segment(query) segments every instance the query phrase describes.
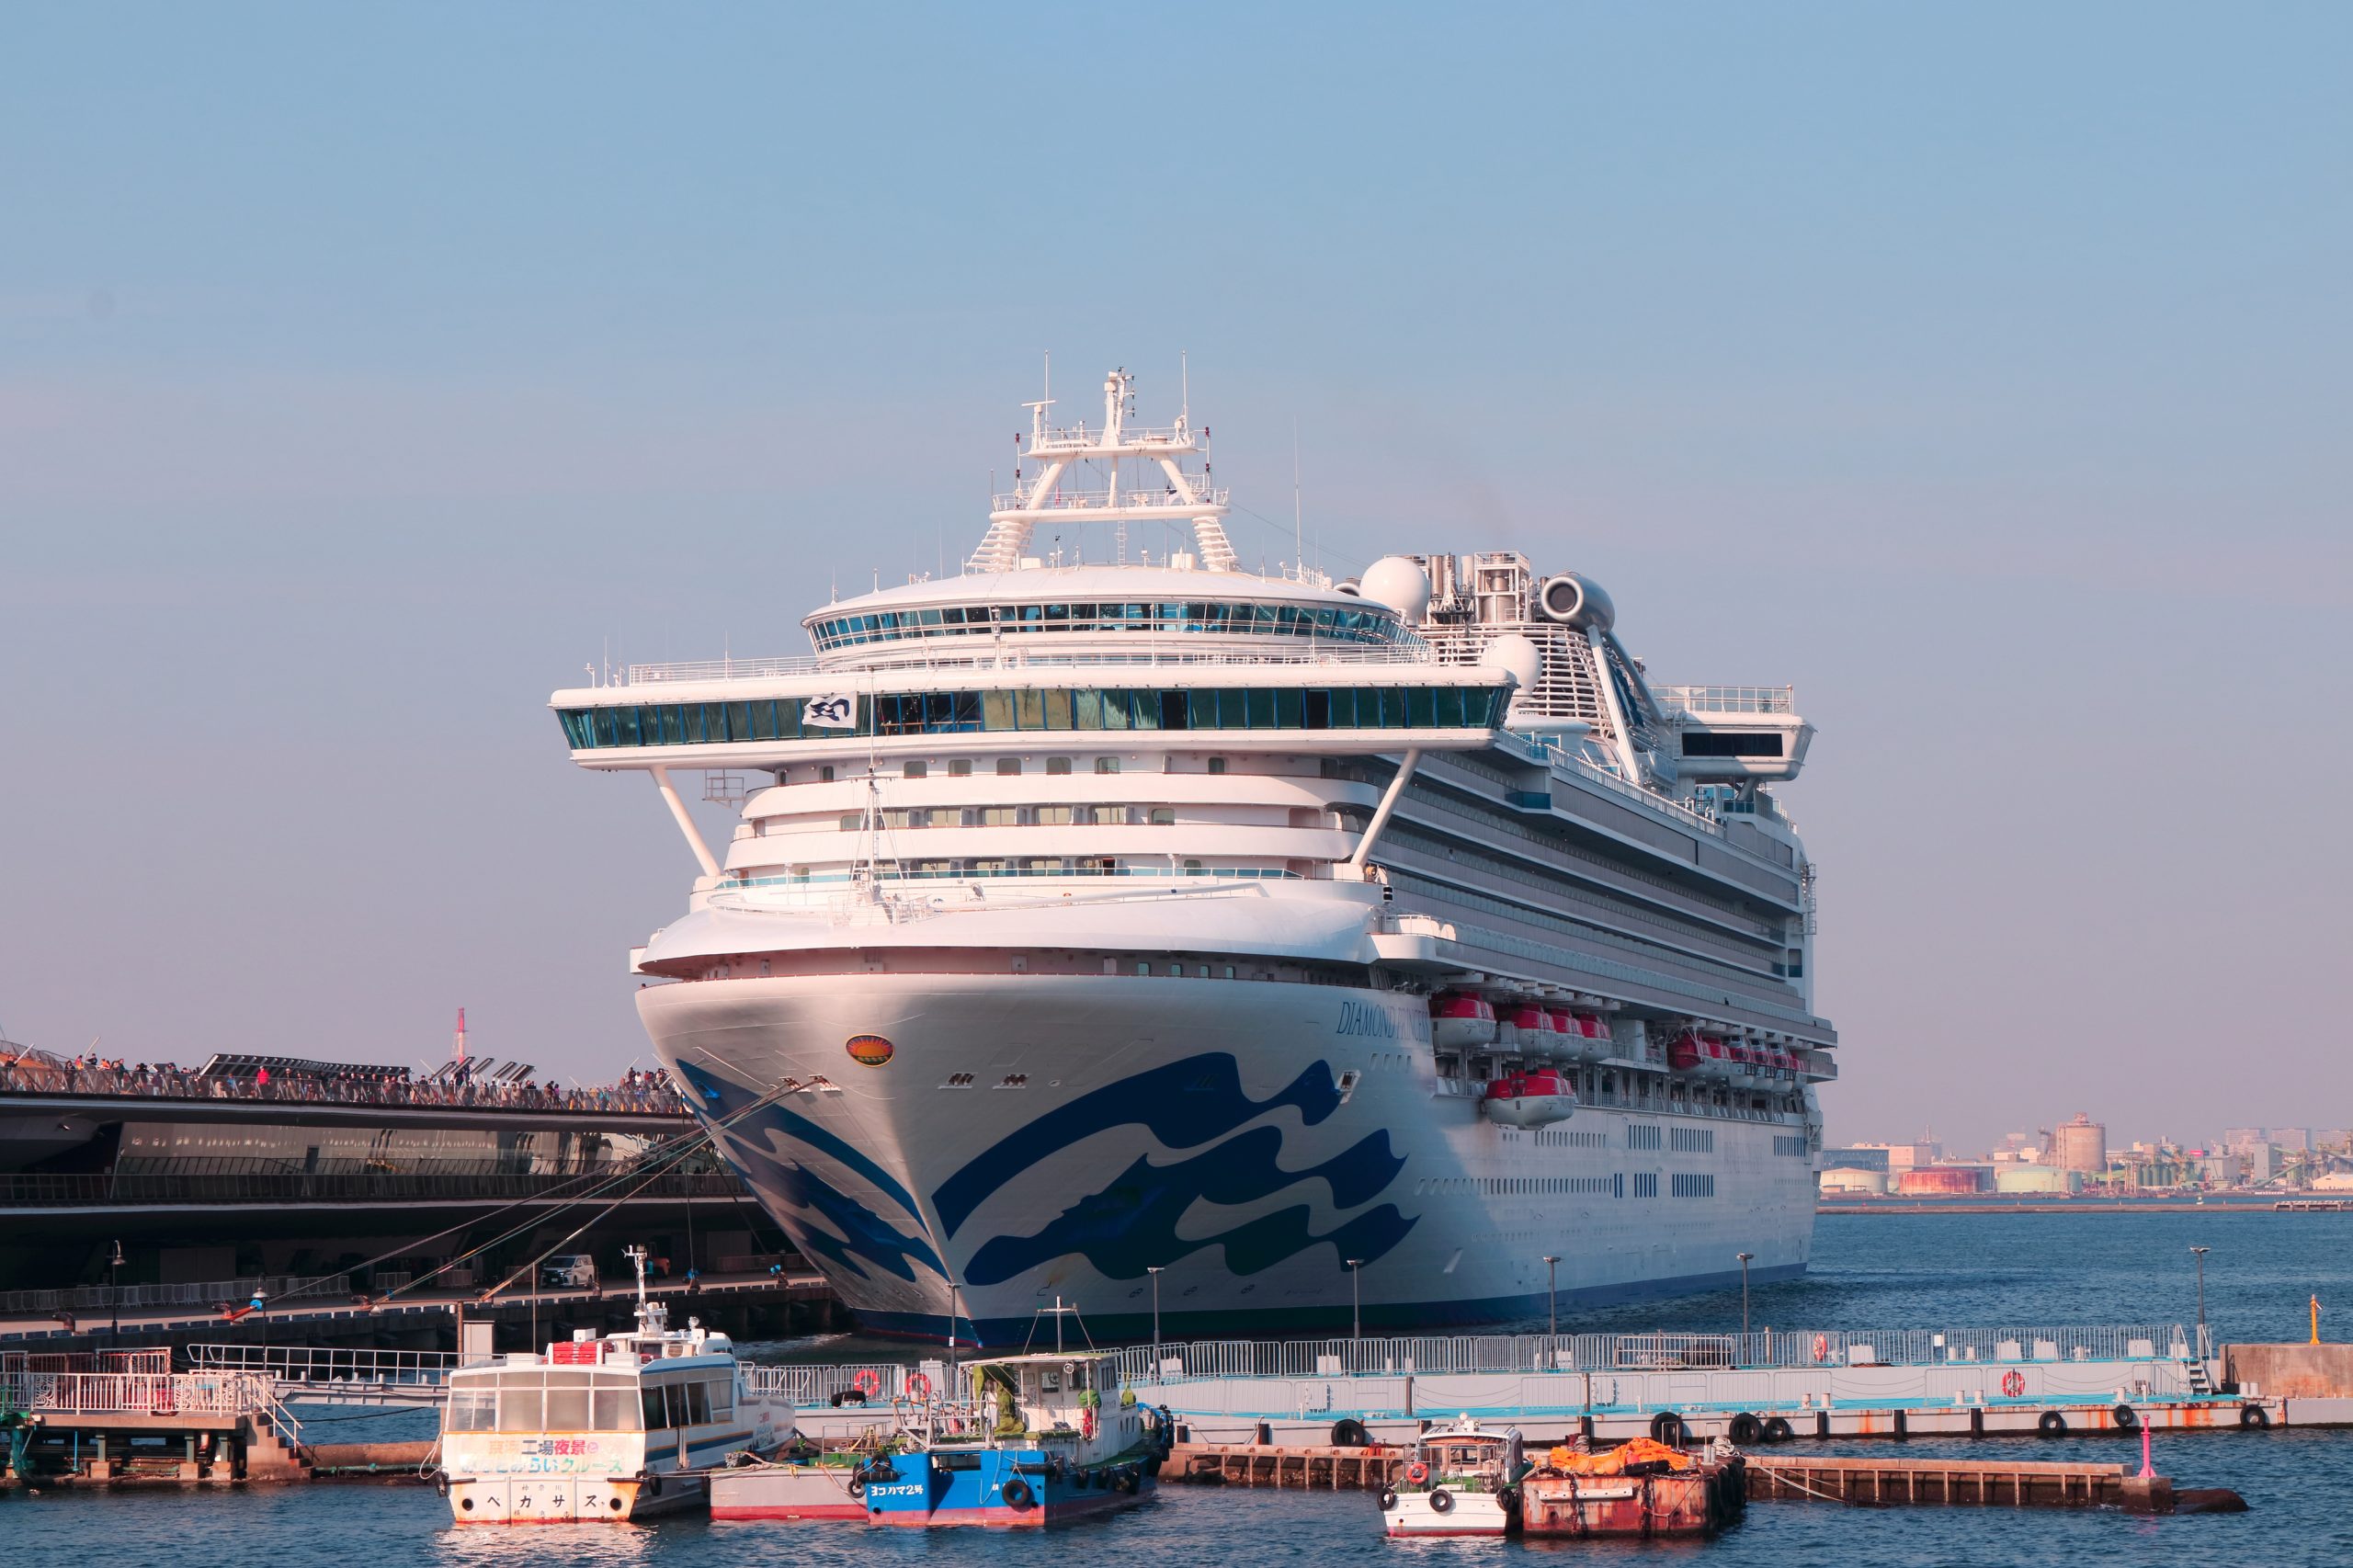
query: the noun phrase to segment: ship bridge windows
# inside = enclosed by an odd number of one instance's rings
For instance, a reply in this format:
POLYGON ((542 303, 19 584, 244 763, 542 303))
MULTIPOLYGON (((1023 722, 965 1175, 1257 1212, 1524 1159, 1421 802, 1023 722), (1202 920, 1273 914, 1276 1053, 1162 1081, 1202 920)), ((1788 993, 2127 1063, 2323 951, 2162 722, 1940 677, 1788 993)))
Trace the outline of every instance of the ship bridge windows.
POLYGON ((1779 732, 1750 732, 1714 731, 1711 732, 1686 732, 1681 738, 1681 755, 1691 757, 1781 757, 1784 754, 1784 738, 1779 732))
MULTIPOLYGON (((582 750, 967 733, 1416 729, 1494 728, 1501 722, 1506 693, 1496 686, 1395 687, 1202 687, 1179 690, 1093 687, 858 695, 850 729, 809 722, 801 699, 604 706, 560 710, 558 719, 572 749, 582 750)), ((1018 771, 1018 759, 1001 759, 999 772, 1018 771)))
POLYGON ((1377 607, 1302 606, 1214 600, 1205 601, 1027 603, 1008 605, 971 605, 825 616, 807 623, 819 653, 907 641, 951 641, 964 637, 1046 633, 1146 632, 1302 638, 1358 645, 1416 646, 1421 639, 1392 613, 1377 607))

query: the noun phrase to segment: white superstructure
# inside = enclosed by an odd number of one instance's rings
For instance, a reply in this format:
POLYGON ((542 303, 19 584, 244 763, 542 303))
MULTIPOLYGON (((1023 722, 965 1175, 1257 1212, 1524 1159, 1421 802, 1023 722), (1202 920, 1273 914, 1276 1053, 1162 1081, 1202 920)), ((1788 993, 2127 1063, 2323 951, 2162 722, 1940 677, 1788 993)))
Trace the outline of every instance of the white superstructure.
POLYGON ((1811 1085, 1832 1076, 1833 1030, 1811 1010, 1812 869, 1768 784, 1795 776, 1812 734, 1783 687, 1654 687, 1619 641, 1609 598, 1585 578, 1540 574, 1518 554, 1387 557, 1355 582, 1241 571, 1199 431, 1132 425, 1128 376, 1112 374, 1101 428, 1055 426, 1037 403, 1020 469, 964 572, 831 603, 807 618, 814 658, 632 666, 551 699, 580 766, 650 772, 701 867, 687 911, 632 955, 649 1033, 768 1211, 873 1329, 1017 1342, 1040 1300, 1069 1297, 1101 1331, 1144 1333, 1155 1299, 1171 1335, 1365 1324, 1402 1327, 1542 1316, 1549 1276, 1571 1301, 1686 1290, 1804 1268, 1819 1137, 1811 1085), (727 844, 701 837, 673 776, 692 770, 742 814, 727 844), (1030 554, 1044 523, 1072 559, 1030 554), (1086 523, 1110 561, 1075 559, 1086 523))

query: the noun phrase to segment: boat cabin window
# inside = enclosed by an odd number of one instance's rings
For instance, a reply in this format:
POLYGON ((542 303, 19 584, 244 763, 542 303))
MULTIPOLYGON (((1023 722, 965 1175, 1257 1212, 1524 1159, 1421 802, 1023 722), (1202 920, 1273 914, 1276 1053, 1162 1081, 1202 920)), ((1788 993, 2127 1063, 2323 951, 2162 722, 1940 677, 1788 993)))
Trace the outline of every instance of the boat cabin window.
POLYGON ((453 1377, 443 1425, 446 1432, 504 1432, 630 1431, 639 1429, 639 1412, 632 1378, 578 1370, 517 1369, 498 1372, 474 1372, 453 1377))
POLYGON ((676 1427, 733 1418, 734 1409, 733 1381, 720 1378, 648 1385, 642 1392, 641 1406, 645 1426, 648 1430, 676 1427))
POLYGON ((1063 1389, 1062 1374, 1059 1369, 1046 1368, 1040 1370, 1039 1389, 1042 1395, 1059 1394, 1063 1389))

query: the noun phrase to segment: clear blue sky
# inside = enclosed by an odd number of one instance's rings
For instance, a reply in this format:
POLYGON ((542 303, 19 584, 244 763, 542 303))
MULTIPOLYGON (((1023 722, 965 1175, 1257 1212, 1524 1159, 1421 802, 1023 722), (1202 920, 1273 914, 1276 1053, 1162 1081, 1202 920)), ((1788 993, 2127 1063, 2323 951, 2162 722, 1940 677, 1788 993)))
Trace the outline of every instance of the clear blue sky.
MULTIPOLYGON (((222 1045, 412 1062, 438 1055, 461 1003, 483 1048, 601 1078, 640 1055, 624 949, 679 910, 692 867, 646 783, 573 771, 543 699, 609 647, 634 658, 800 650, 799 617, 825 596, 967 551, 1047 348, 1074 395, 1124 362, 1164 412, 1180 353, 1240 502, 1285 519, 1296 419, 1311 525, 1335 565, 1396 549, 1515 548, 1609 585, 1628 640, 1665 679, 1792 682, 1823 733, 1790 803, 1824 869, 1820 1000, 1847 1037, 1834 1138, 1937 1128, 1967 1141, 2088 1108, 2128 1135, 2251 1122, 2353 1123, 2343 1003, 2353 850, 2347 813, 2353 236, 2353 12, 2341 6, 1995 6, 1101 8, 48 6, 0 11, 0 647, 10 690, 0 773, 0 1027, 41 1046, 189 1062, 222 1045)), ((1244 554, 1287 554, 1281 531, 1245 522, 1244 554)))

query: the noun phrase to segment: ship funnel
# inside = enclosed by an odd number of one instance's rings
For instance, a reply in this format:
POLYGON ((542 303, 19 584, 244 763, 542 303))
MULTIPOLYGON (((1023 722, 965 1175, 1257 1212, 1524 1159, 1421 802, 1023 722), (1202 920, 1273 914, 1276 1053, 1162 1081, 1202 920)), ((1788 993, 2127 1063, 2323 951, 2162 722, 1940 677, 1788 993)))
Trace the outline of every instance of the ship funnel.
POLYGON ((1577 574, 1570 573, 1551 576, 1540 585, 1537 596, 1539 611, 1544 619, 1581 630, 1590 627, 1608 631, 1614 626, 1614 604, 1599 585, 1577 574))

